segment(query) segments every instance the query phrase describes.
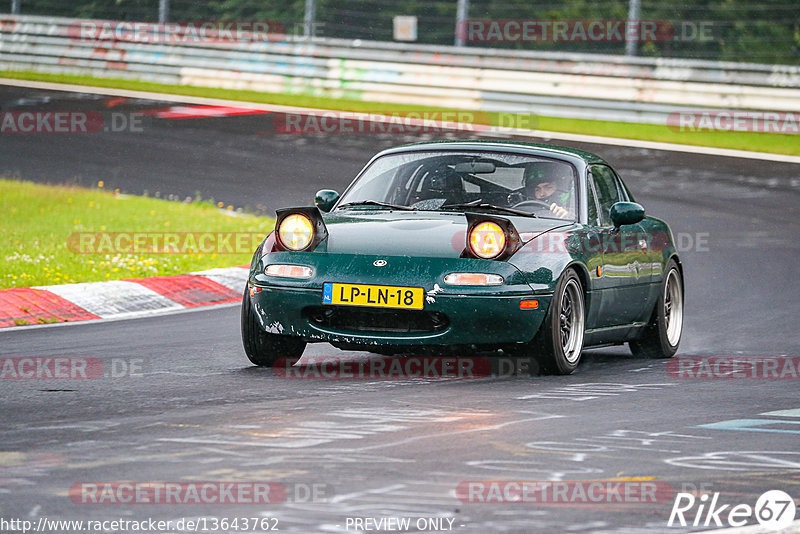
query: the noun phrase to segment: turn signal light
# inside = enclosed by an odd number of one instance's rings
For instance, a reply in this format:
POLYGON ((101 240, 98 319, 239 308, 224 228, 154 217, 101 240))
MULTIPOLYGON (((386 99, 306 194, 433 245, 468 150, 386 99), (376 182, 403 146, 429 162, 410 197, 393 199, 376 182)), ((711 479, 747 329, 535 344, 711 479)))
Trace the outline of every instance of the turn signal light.
POLYGON ((254 297, 256 293, 260 293, 262 290, 262 288, 260 287, 256 287, 248 285, 249 289, 249 293, 250 297, 254 297))
POLYGON ((305 279, 311 278, 313 274, 312 268, 307 266, 284 264, 270 264, 265 269, 265 274, 269 276, 288 278, 305 279))
POLYGON ((448 285, 471 286, 485 286, 502 285, 504 281, 503 277, 495 274, 475 273, 450 273, 444 277, 444 283, 448 285))
POLYGON ((520 309, 537 309, 539 305, 539 304, 538 300, 524 300, 520 302, 520 309))

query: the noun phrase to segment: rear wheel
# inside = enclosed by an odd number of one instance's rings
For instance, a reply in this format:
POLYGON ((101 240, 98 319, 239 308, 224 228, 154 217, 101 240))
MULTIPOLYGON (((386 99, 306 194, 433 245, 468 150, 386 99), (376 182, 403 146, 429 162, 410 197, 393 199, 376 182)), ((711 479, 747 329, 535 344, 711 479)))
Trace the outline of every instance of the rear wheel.
POLYGON ((585 303, 584 294, 581 282, 577 274, 572 270, 568 270, 563 274, 556 287, 553 298, 544 321, 534 341, 534 345, 537 350, 537 357, 543 371, 550 374, 566 375, 572 373, 577 367, 580 361, 583 346, 585 329, 585 303))
POLYGON ((660 289, 660 295, 656 303, 652 318, 642 337, 629 343, 631 351, 636 357, 651 358, 670 358, 676 353, 681 338, 683 321, 683 285, 680 271, 674 260, 670 260, 667 265, 666 273, 660 289))
POLYGON ((246 286, 243 297, 241 316, 241 330, 244 349, 249 360, 257 366, 272 367, 278 358, 282 357, 289 358, 300 358, 307 344, 301 339, 296 337, 269 333, 262 330, 255 315, 249 295, 249 286, 246 286))

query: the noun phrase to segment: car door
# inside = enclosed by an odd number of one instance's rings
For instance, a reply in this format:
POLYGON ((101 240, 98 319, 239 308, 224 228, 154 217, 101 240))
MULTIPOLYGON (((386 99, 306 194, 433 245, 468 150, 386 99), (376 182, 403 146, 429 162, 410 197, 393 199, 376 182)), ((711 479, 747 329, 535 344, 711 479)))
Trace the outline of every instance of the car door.
POLYGON ((610 214, 611 208, 616 202, 629 200, 626 192, 615 172, 609 166, 596 164, 590 167, 589 172, 588 186, 593 188, 593 192, 597 202, 597 217, 598 231, 602 252, 602 269, 595 281, 595 286, 601 293, 599 312, 596 324, 599 328, 626 325, 642 321, 646 309, 649 309, 648 303, 650 276, 641 263, 642 251, 641 252, 643 229, 640 224, 626 225, 618 229, 614 228, 610 214))

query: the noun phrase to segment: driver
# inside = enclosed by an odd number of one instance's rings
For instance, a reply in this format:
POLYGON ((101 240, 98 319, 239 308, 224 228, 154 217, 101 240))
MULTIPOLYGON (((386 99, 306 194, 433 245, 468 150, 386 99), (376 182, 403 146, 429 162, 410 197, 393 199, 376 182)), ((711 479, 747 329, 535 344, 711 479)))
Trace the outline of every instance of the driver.
POLYGON ((572 175, 569 166, 562 164, 555 164, 544 167, 540 164, 528 169, 525 178, 525 193, 528 199, 542 202, 548 204, 551 212, 559 218, 566 218, 570 216, 571 192, 572 175))

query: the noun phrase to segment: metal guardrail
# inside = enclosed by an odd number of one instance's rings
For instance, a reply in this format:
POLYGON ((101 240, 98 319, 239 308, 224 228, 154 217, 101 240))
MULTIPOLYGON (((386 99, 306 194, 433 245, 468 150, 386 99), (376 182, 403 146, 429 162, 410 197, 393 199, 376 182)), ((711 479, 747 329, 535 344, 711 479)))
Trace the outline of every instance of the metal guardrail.
POLYGON ((79 74, 175 84, 241 89, 288 94, 316 94, 378 103, 385 102, 475 110, 516 112, 550 116, 664 124, 668 115, 681 110, 724 109, 752 109, 765 111, 800 112, 800 67, 580 54, 567 54, 324 39, 293 41, 163 43, 145 43, 109 38, 88 39, 80 37, 79 20, 30 16, 0 16, 0 69, 79 74))

